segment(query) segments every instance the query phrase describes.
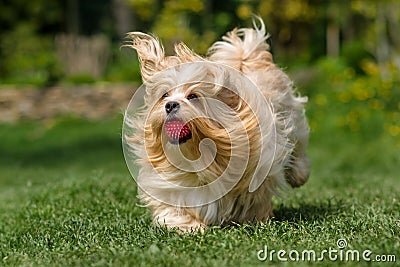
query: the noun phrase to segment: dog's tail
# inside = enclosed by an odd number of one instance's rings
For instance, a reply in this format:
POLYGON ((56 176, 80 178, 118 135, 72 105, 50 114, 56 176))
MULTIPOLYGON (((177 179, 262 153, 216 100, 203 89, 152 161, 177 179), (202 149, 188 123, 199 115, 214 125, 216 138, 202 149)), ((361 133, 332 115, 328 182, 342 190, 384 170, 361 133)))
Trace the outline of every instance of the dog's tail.
POLYGON ((265 26, 261 18, 257 17, 260 23, 260 27, 257 26, 255 21, 253 21, 254 29, 246 28, 235 29, 227 34, 228 35, 222 37, 223 41, 219 41, 213 44, 208 51, 208 56, 210 60, 230 66, 243 72, 248 73, 254 70, 258 70, 273 65, 272 54, 268 51, 270 47, 266 41, 269 37, 269 34, 266 34, 265 26))

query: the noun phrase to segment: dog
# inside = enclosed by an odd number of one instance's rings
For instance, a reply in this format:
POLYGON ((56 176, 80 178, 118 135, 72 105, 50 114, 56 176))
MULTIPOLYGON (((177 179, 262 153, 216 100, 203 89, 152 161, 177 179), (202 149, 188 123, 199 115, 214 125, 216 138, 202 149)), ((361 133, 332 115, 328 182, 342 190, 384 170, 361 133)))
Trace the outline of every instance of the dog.
POLYGON ((310 161, 306 154, 309 136, 309 128, 304 109, 307 98, 299 96, 288 76, 273 61, 267 41, 268 37, 263 20, 253 21, 253 28, 237 28, 228 33, 210 47, 206 57, 199 56, 183 43, 175 44, 175 55, 166 56, 162 45, 156 37, 140 32, 128 33, 129 41, 128 46, 136 50, 140 64, 143 86, 144 106, 134 114, 125 114, 125 123, 136 130, 129 136, 124 136, 127 152, 133 154, 140 169, 136 179, 139 186, 138 195, 141 201, 152 213, 155 224, 176 230, 182 233, 203 231, 209 226, 217 226, 234 223, 264 222, 273 217, 272 196, 279 195, 289 186, 298 187, 307 182, 310 171, 310 161))

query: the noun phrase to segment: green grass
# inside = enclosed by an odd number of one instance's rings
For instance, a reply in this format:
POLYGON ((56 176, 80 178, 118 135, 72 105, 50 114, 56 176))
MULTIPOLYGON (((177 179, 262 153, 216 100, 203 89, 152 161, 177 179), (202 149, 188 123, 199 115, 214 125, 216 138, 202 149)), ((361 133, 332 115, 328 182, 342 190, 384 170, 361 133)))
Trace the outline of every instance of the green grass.
MULTIPOLYGON (((394 266, 400 262, 400 172, 399 148, 391 138, 369 138, 367 143, 356 134, 348 134, 332 127, 322 125, 313 131, 309 151, 313 161, 312 175, 309 182, 302 188, 291 191, 282 199, 275 199, 275 212, 276 218, 264 224, 218 227, 208 229, 204 235, 198 234, 181 235, 152 226, 150 216, 136 198, 136 186, 126 167, 121 149, 120 134, 122 117, 95 123, 71 119, 61 119, 45 122, 32 122, 0 126, 0 265, 9 266, 265 266, 274 265, 285 266, 289 263, 280 262, 275 255, 274 262, 257 260, 257 252, 267 246, 269 250, 314 250, 318 253, 325 249, 337 248, 336 241, 344 237, 348 243, 347 249, 371 250, 374 254, 396 254, 397 263, 386 263, 381 266, 394 266)), ((324 265, 369 265, 364 262, 331 262, 326 256, 324 265)), ((311 262, 297 262, 293 266, 306 266, 320 264, 311 262)))

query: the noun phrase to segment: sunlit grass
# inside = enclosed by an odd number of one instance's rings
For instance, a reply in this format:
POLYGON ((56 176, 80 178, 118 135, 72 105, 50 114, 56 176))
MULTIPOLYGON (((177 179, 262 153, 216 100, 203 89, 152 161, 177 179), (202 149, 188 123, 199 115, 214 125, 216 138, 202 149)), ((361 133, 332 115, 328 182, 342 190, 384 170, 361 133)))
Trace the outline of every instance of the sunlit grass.
MULTIPOLYGON (((62 119, 41 123, 23 123, 12 126, 0 126, 0 265, 11 266, 186 266, 265 266, 272 263, 258 261, 257 252, 267 247, 272 250, 297 250, 312 249, 319 252, 330 247, 337 249, 337 239, 346 238, 349 248, 363 251, 368 249, 377 254, 395 254, 400 261, 400 187, 399 154, 392 138, 376 137, 343 131, 331 123, 337 120, 334 114, 327 114, 321 119, 312 109, 310 115, 319 127, 312 130, 309 152, 313 162, 312 175, 309 182, 302 188, 290 191, 283 199, 275 199, 275 218, 265 224, 216 227, 208 229, 204 235, 192 234, 184 236, 152 226, 150 216, 136 198, 137 188, 126 167, 121 148, 121 117, 97 123, 71 119, 62 119)), ((314 262, 295 262, 296 266, 310 266, 314 262)), ((331 262, 325 257, 325 264, 344 264, 339 261, 331 262)), ((358 266, 358 262, 345 262, 349 265, 358 266)), ((275 256, 273 264, 280 264, 279 260, 275 256)))

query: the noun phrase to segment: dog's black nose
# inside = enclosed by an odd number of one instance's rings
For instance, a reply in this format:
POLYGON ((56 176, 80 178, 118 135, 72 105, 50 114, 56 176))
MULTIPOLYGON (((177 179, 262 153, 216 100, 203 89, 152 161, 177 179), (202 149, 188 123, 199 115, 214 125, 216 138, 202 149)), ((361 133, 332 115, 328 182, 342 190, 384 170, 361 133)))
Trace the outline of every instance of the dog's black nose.
POLYGON ((178 110, 180 106, 178 102, 174 101, 169 101, 171 102, 167 102, 165 106, 165 109, 168 115, 171 111, 176 111, 178 110))

